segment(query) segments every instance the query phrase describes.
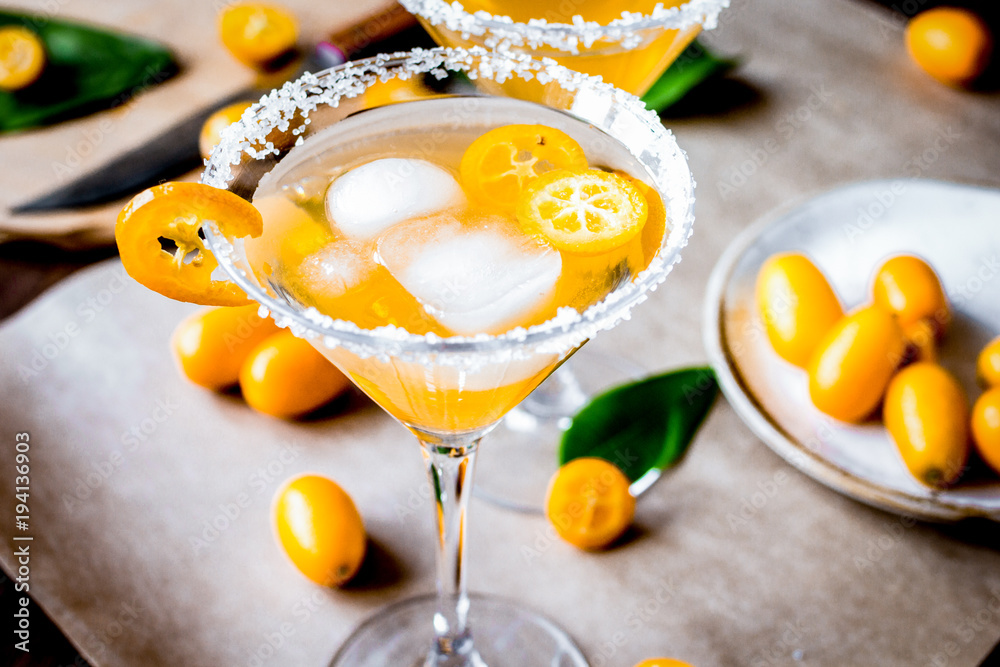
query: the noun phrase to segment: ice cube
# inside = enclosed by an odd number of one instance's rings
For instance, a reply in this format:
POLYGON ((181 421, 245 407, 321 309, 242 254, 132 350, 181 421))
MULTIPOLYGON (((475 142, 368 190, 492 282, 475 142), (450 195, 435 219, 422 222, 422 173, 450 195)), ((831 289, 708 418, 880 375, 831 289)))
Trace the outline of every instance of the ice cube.
POLYGON ((330 299, 339 297, 366 281, 379 268, 372 258, 368 244, 362 244, 346 240, 340 240, 329 244, 305 258, 296 270, 296 276, 301 287, 314 299, 330 299))
POLYGON ((548 246, 521 233, 514 222, 502 216, 483 217, 472 224, 464 224, 451 212, 403 223, 393 228, 379 240, 376 260, 383 264, 402 286, 421 302, 427 311, 445 327, 461 335, 484 333, 501 333, 515 326, 542 307, 552 295, 561 271, 561 255, 548 246))
POLYGON ((386 158, 373 161, 349 171, 333 181, 326 193, 326 212, 333 225, 349 238, 356 240, 369 240, 396 224, 411 219, 436 213, 464 202, 464 193, 455 178, 446 170, 432 163, 419 159, 386 158))

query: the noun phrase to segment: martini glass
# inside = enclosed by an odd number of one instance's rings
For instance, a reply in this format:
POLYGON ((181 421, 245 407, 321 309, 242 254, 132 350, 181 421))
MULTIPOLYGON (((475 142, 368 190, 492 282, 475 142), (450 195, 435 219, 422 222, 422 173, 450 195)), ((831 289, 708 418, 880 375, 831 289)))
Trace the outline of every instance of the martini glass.
POLYGON ((684 155, 669 132, 639 100, 596 79, 526 57, 483 50, 435 49, 377 57, 302 77, 265 97, 224 133, 203 174, 203 182, 247 197, 270 186, 294 165, 307 163, 314 147, 344 140, 362 146, 365 136, 390 138, 397 132, 415 129, 446 142, 450 132, 533 119, 574 130, 592 163, 626 171, 659 191, 669 221, 656 253, 644 270, 582 313, 566 308, 548 322, 495 335, 454 336, 414 335, 392 326, 367 330, 304 306, 251 259, 247 239, 226 238, 212 222, 204 226, 207 244, 225 272, 282 325, 313 344, 417 438, 434 497, 437 564, 437 594, 405 600, 380 611, 356 629, 333 659, 332 665, 472 667, 493 664, 575 666, 588 664, 570 637, 553 622, 512 602, 467 593, 465 552, 469 500, 479 442, 503 416, 587 340, 619 323, 666 277, 688 239, 693 222, 694 185, 684 155), (532 82, 537 98, 525 100, 484 96, 449 96, 364 110, 365 92, 375 86, 428 73, 436 77, 458 71, 475 80, 532 82))
MULTIPOLYGON (((720 11, 729 5, 729 0, 522 0, 464 0, 460 3, 446 0, 400 0, 401 4, 418 18, 438 44, 454 47, 484 46, 491 49, 524 52, 539 58, 551 58, 571 69, 601 77, 607 82, 636 95, 644 94, 702 29, 713 29, 720 11)), ((520 83, 512 81, 500 86, 506 92, 516 94, 520 83)))
MULTIPOLYGON (((607 82, 636 95, 644 94, 702 29, 711 29, 730 0, 462 0, 400 0, 401 4, 418 18, 439 45, 454 47, 481 46, 495 50, 507 50, 551 59, 573 70, 600 76, 607 82)), ((477 495, 496 505, 526 513, 542 513, 547 482, 558 467, 557 445, 573 417, 596 395, 609 388, 638 378, 643 370, 612 350, 599 351, 588 348, 578 360, 561 367, 505 419, 493 439, 502 440, 504 447, 491 448, 483 457, 477 495)), ((531 84, 513 78, 503 82, 479 81, 476 86, 492 93, 524 98, 536 96, 531 84)), ((650 479, 632 488, 637 494, 650 486, 650 479)))

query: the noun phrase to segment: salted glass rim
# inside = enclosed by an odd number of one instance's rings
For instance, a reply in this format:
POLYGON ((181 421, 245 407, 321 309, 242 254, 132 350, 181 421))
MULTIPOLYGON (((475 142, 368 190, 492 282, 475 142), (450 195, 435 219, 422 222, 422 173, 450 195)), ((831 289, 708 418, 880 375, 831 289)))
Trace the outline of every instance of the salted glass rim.
MULTIPOLYGON (((226 274, 273 316, 277 324, 305 338, 321 337, 327 348, 344 347, 361 356, 396 357, 449 353, 508 353, 513 349, 559 353, 577 346, 600 331, 612 328, 664 280, 689 240, 694 220, 694 183, 685 154, 656 115, 636 97, 590 76, 522 54, 493 52, 477 47, 470 49, 438 47, 376 56, 314 73, 308 73, 261 98, 244 113, 241 120, 223 131, 220 143, 214 148, 200 181, 208 185, 226 190, 235 176, 233 169, 246 157, 262 159, 279 152, 267 138, 273 129, 300 135, 304 127, 291 127, 290 119, 299 114, 305 116, 322 105, 338 106, 341 101, 361 95, 374 82, 420 75, 445 76, 447 71, 462 71, 472 80, 485 76, 499 83, 514 77, 555 83, 578 99, 592 100, 595 113, 614 113, 611 128, 574 110, 561 110, 592 124, 623 145, 647 171, 666 206, 669 232, 649 266, 630 281, 581 313, 569 307, 561 308, 555 317, 529 328, 517 327, 501 334, 441 337, 432 333, 418 335, 392 325, 364 330, 348 320, 337 320, 312 308, 302 311, 273 297, 240 266, 241 240, 226 238, 212 222, 205 225, 206 244, 226 274), (636 143, 644 144, 642 154, 656 164, 646 164, 636 152, 636 143)), ((301 145, 303 137, 297 136, 296 145, 301 145)))
POLYGON ((638 44, 642 32, 650 29, 681 30, 701 25, 705 30, 715 28, 720 12, 730 5, 730 0, 690 0, 675 7, 667 7, 657 4, 649 14, 622 11, 622 16, 604 24, 594 21, 587 21, 578 15, 573 17, 573 23, 551 23, 544 19, 531 19, 527 23, 515 21, 509 16, 495 15, 483 10, 472 12, 466 10, 460 1, 452 2, 445 0, 398 0, 407 11, 424 19, 433 26, 446 26, 449 30, 467 35, 487 36, 490 41, 487 45, 494 49, 502 44, 537 48, 543 45, 576 54, 581 44, 588 49, 597 41, 621 42, 623 47, 630 48, 638 44))

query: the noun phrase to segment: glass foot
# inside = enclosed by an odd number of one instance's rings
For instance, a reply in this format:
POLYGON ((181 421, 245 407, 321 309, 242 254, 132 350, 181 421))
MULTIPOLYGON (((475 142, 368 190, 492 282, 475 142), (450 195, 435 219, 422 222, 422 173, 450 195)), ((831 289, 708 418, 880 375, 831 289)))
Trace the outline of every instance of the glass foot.
POLYGON ((468 618, 475 649, 470 655, 441 662, 431 655, 433 631, 431 622, 436 610, 436 597, 429 595, 408 599, 385 608, 361 624, 347 640, 330 663, 330 667, 501 667, 509 665, 524 667, 589 667, 586 659, 571 638, 560 628, 542 616, 499 598, 471 594, 468 618))
POLYGON ((517 407, 513 409, 491 433, 489 440, 479 451, 474 496, 503 508, 526 513, 542 514, 548 482, 558 468, 558 450, 563 432, 568 428, 574 415, 594 396, 610 388, 642 377, 644 373, 640 367, 623 359, 584 347, 545 381, 517 407))

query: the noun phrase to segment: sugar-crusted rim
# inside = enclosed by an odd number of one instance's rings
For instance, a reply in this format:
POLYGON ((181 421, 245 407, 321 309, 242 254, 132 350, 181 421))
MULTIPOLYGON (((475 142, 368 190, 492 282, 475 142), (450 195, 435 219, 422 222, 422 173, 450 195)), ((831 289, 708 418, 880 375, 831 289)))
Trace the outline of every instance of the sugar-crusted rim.
POLYGON ((398 0, 406 9, 434 26, 442 26, 467 38, 473 36, 483 39, 483 44, 489 48, 510 47, 537 49, 545 47, 577 55, 581 48, 590 49, 595 42, 614 43, 625 49, 635 48, 643 41, 644 33, 653 30, 682 30, 698 25, 710 30, 716 26, 719 13, 730 4, 730 0, 691 0, 680 6, 667 8, 658 3, 650 14, 623 12, 621 17, 604 24, 585 20, 579 15, 573 17, 572 23, 550 23, 544 19, 532 19, 526 23, 518 22, 507 16, 493 15, 483 10, 472 12, 467 11, 460 2, 448 2, 444 0, 398 0))
POLYGON ((536 353, 563 354, 603 330, 612 328, 666 278, 688 241, 693 228, 694 182, 684 153, 656 115, 637 98, 593 77, 569 70, 549 61, 536 60, 521 54, 492 52, 477 47, 471 50, 440 48, 382 55, 350 63, 315 74, 308 73, 265 96, 245 112, 239 122, 223 131, 221 143, 214 149, 201 180, 206 184, 225 190, 234 179, 234 169, 245 155, 256 160, 279 152, 266 138, 273 129, 300 134, 302 128, 291 129, 290 119, 298 114, 306 117, 321 105, 337 106, 343 100, 358 96, 377 80, 404 79, 423 73, 444 77, 449 70, 464 72, 470 79, 489 78, 501 84, 513 77, 555 84, 574 94, 572 108, 563 111, 604 131, 619 142, 646 168, 663 200, 670 229, 655 259, 631 281, 582 313, 563 307, 552 320, 527 328, 520 327, 498 335, 440 337, 434 334, 415 335, 393 325, 363 330, 352 322, 334 319, 311 308, 302 312, 268 294, 247 269, 239 240, 226 239, 212 223, 205 226, 207 245, 228 275, 283 326, 305 339, 320 337, 327 347, 342 347, 362 357, 395 358, 421 361, 431 355, 437 363, 466 366, 523 358, 536 353))

